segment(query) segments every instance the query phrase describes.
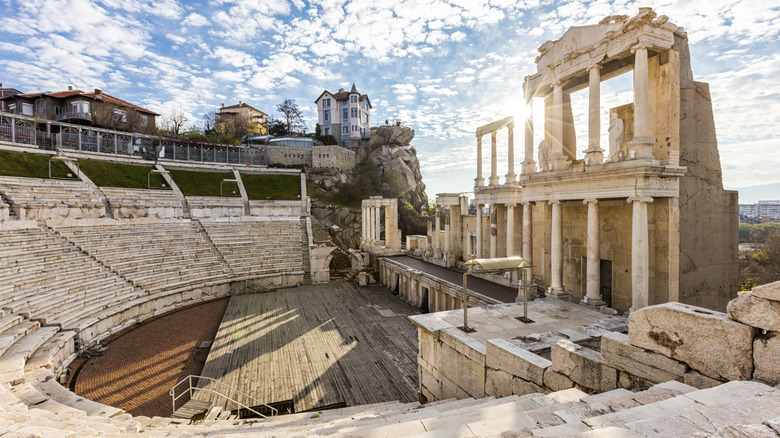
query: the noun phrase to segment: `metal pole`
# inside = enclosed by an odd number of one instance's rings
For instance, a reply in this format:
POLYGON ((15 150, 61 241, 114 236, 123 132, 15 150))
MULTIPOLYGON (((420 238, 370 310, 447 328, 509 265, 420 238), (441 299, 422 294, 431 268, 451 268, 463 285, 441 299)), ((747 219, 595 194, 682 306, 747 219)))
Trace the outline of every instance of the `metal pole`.
POLYGON ((527 278, 528 274, 527 269, 522 269, 523 279, 523 297, 524 313, 524 317, 526 321, 527 319, 527 295, 528 289, 527 278))
POLYGON ((463 296, 462 300, 464 323, 463 327, 464 331, 468 331, 467 318, 467 306, 468 308, 467 299, 468 295, 467 294, 467 277, 470 272, 470 268, 463 275, 463 296))

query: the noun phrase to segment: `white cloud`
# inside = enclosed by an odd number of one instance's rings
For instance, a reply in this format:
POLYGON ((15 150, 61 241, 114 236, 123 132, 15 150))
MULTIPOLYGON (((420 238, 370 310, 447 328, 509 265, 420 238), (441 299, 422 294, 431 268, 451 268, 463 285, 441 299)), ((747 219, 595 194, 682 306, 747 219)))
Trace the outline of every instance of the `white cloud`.
POLYGON ((204 16, 194 12, 188 14, 182 22, 182 25, 187 26, 195 27, 199 27, 206 26, 210 24, 208 20, 204 16))

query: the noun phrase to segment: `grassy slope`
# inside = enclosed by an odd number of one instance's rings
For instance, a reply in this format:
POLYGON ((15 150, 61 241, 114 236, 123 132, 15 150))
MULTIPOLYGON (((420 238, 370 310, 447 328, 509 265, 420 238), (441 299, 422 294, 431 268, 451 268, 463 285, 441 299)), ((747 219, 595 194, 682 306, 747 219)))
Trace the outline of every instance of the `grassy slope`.
MULTIPOLYGON (((24 177, 37 178, 49 178, 49 155, 0 150, 0 175, 24 177)), ((52 162, 52 177, 59 178, 66 178, 70 170, 62 162, 52 162)), ((76 179, 75 174, 70 179, 76 179)))
POLYGON ((140 188, 146 189, 150 183, 152 188, 163 188, 170 189, 165 184, 165 180, 158 174, 148 175, 153 168, 152 166, 141 166, 111 163, 96 161, 81 161, 80 163, 83 172, 98 186, 103 187, 140 188))
MULTIPOLYGON (((232 172, 202 172, 172 169, 169 169, 171 176, 176 184, 185 196, 220 196, 220 184, 225 179, 234 179, 232 172)), ((228 195, 234 191, 238 192, 237 183, 223 183, 223 192, 228 195)))
POLYGON ((247 195, 250 200, 296 200, 300 199, 300 175, 269 175, 247 174, 242 173, 241 176, 247 195))

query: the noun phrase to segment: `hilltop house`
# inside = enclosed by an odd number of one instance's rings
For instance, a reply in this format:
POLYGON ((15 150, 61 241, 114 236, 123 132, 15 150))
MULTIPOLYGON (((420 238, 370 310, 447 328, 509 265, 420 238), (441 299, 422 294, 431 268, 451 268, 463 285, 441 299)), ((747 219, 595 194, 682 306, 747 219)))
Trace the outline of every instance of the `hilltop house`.
POLYGON ((22 93, 20 91, 14 88, 4 88, 0 82, 0 112, 6 112, 6 102, 2 98, 13 96, 22 93))
POLYGON ((239 100, 239 104, 227 106, 222 105, 219 109, 215 116, 215 122, 218 127, 225 124, 232 123, 237 126, 246 124, 247 132, 257 135, 267 134, 267 124, 268 114, 267 114, 239 100))
POLYGON ((42 92, 26 94, 16 94, 8 96, 2 98, 6 112, 15 114, 38 117, 43 119, 116 130, 150 134, 156 132, 156 118, 159 114, 135 105, 105 93, 96 88, 92 93, 87 93, 69 86, 67 91, 53 92, 42 92))
POLYGON ((341 146, 358 146, 361 140, 370 137, 370 112, 372 108, 368 95, 358 93, 354 82, 350 92, 346 92, 342 87, 336 94, 325 90, 316 100, 318 115, 318 123, 321 127, 322 135, 333 135, 341 146))

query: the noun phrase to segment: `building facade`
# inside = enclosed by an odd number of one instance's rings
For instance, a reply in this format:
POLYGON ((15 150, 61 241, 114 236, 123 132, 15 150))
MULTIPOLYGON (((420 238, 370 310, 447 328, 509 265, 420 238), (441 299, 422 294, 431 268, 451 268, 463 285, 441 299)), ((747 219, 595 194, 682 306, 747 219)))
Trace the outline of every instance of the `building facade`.
POLYGON ((622 312, 672 300, 720 310, 736 295, 738 275, 738 223, 737 192, 723 190, 719 157, 708 84, 693 81, 686 32, 649 8, 640 8, 639 15, 607 17, 599 25, 571 27, 560 39, 540 46, 536 73, 525 77, 524 94, 527 105, 536 98, 544 101, 544 121, 535 124, 532 117, 522 122, 526 142, 519 175, 515 173, 514 119, 510 117, 477 128, 477 172, 474 189, 477 207, 474 216, 464 214, 459 194, 440 194, 435 207, 445 213, 445 231, 435 228, 425 257, 436 263, 451 265, 473 258, 521 256, 533 264, 533 280, 540 293, 596 306, 606 305, 622 312), (633 73, 633 103, 610 109, 609 145, 601 145, 600 82, 627 73, 633 73), (588 125, 582 127, 574 125, 570 94, 589 89, 588 125), (499 175, 497 144, 498 133, 507 143, 506 175, 499 175), (575 129, 587 129, 589 142, 583 156, 577 157, 575 129), (490 138, 489 178, 483 178, 483 136, 490 138), (542 128, 541 143, 534 145, 534 129, 542 128), (481 207, 490 207, 486 218, 481 207))
POLYGON ((216 128, 219 132, 220 125, 232 123, 237 126, 245 126, 246 130, 251 135, 260 135, 267 134, 267 123, 268 115, 261 111, 243 102, 239 101, 237 105, 224 106, 224 103, 215 115, 215 120, 216 128))
POLYGON ((321 129, 321 134, 325 136, 330 135, 334 137, 340 146, 358 146, 362 140, 370 138, 370 114, 372 107, 368 96, 357 91, 354 83, 348 93, 342 88, 336 93, 332 93, 326 90, 315 101, 318 113, 318 123, 321 129))
POLYGON ((739 204, 739 213, 740 217, 749 218, 767 218, 775 220, 780 219, 780 200, 761 200, 754 204, 739 204))
POLYGON ((105 93, 99 88, 90 93, 68 87, 68 91, 21 94, 15 94, 2 98, 6 112, 49 120, 108 129, 148 134, 156 133, 156 118, 159 114, 133 104, 105 93))

